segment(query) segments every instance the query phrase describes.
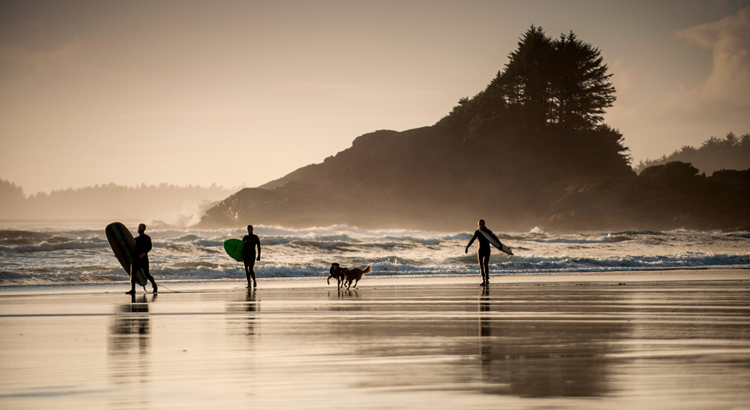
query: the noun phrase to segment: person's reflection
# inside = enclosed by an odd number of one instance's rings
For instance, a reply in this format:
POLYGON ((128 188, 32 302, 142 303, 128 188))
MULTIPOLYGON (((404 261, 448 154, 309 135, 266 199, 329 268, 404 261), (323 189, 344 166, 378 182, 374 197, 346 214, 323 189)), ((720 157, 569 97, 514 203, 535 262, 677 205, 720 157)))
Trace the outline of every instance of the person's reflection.
MULTIPOLYGON (((227 312, 247 312, 252 313, 259 311, 260 304, 256 299, 256 292, 255 288, 248 288, 243 302, 235 302, 227 304, 226 307, 227 312)), ((248 336, 252 336, 256 334, 255 324, 256 317, 253 313, 247 315, 242 315, 239 320, 236 315, 229 315, 227 320, 233 324, 230 328, 240 330, 240 333, 248 336), (245 327, 246 325, 247 331, 241 330, 240 329, 245 327)))
MULTIPOLYGON (((256 313, 258 306, 256 300, 255 287, 247 290, 245 309, 248 312, 256 313)), ((247 324, 248 330, 247 335, 250 336, 255 335, 255 324, 256 316, 251 314, 247 318, 247 324)))
MULTIPOLYGON (((491 369, 492 355, 492 340, 490 339, 492 335, 492 331, 490 314, 491 310, 490 291, 490 287, 483 287, 481 296, 479 302, 479 353, 480 363, 482 370, 483 379, 488 378, 483 385, 492 385, 491 369)), ((483 387, 482 392, 492 393, 483 387)))
POLYGON ((491 332, 490 321, 489 315, 483 314, 482 313, 491 311, 490 294, 490 287, 486 287, 482 289, 482 294, 480 298, 479 308, 480 314, 480 337, 487 337, 491 336, 491 332))
POLYGON ((608 344, 601 341, 616 340, 627 329, 627 325, 617 322, 604 322, 581 320, 563 320, 555 318, 556 315, 581 314, 580 304, 574 303, 560 303, 553 305, 546 305, 535 300, 542 293, 530 295, 531 301, 522 295, 510 298, 524 303, 505 303, 491 298, 487 287, 479 299, 478 309, 479 321, 479 362, 482 384, 481 392, 491 394, 508 394, 529 397, 559 397, 572 396, 585 397, 600 396, 607 393, 608 361, 604 358, 608 344))
MULTIPOLYGON (((134 380, 128 380, 135 375, 142 382, 148 380, 148 365, 151 327, 150 323, 149 308, 146 295, 142 295, 136 301, 136 295, 131 295, 131 303, 116 306, 109 332, 108 352, 113 366, 112 378, 119 383, 126 383, 134 380), (137 368, 136 372, 131 371, 134 362, 137 368)), ((151 302, 156 301, 157 295, 153 295, 151 302)))

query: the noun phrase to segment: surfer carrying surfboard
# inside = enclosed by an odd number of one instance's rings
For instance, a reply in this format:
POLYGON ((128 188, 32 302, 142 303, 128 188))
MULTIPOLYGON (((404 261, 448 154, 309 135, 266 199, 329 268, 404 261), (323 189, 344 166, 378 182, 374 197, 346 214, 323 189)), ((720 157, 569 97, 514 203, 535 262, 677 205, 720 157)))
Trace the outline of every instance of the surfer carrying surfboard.
POLYGON ((477 254, 479 264, 482 277, 482 281, 481 286, 489 286, 489 271, 488 266, 490 258, 491 252, 490 244, 494 245, 498 249, 511 255, 513 254, 510 248, 502 244, 499 240, 485 225, 485 221, 481 218, 478 222, 478 227, 465 249, 465 253, 468 253, 469 248, 475 240, 479 240, 479 247, 477 254))
POLYGON ((247 226, 248 235, 243 237, 244 246, 242 250, 242 257, 245 269, 246 276, 248 283, 248 288, 253 287, 257 287, 256 276, 255 278, 254 267, 255 261, 261 261, 261 244, 258 236, 253 234, 253 228, 252 224, 247 226), (257 260, 255 251, 257 245, 257 260))
MULTIPOLYGON (((138 227, 138 235, 135 239, 135 256, 133 262, 133 266, 132 270, 135 271, 140 268, 152 285, 153 293, 157 293, 158 289, 153 276, 150 275, 149 268, 148 252, 152 249, 152 242, 150 236, 145 235, 146 225, 142 223, 138 227)), ((136 282, 135 279, 135 275, 131 275, 131 290, 127 294, 134 295, 136 282)))

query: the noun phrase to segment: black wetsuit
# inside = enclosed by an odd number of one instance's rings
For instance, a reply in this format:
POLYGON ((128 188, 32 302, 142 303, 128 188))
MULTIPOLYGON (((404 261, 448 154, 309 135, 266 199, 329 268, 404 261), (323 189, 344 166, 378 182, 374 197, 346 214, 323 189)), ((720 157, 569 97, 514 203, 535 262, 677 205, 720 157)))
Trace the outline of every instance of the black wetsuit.
MULTIPOLYGON (((152 248, 152 243, 151 239, 148 235, 144 234, 135 237, 136 248, 135 257, 133 265, 133 271, 135 272, 139 266, 144 273, 147 279, 151 282, 153 287, 156 288, 155 279, 150 275, 148 253, 152 248), (139 256, 144 253, 147 254, 142 258, 139 256)), ((135 284, 135 275, 131 275, 131 280, 134 290, 135 284)))
MULTIPOLYGON (((489 271, 488 266, 490 258, 491 252, 490 242, 479 229, 475 231, 474 235, 468 244, 467 249, 472 245, 475 240, 479 240, 479 247, 477 253, 478 260, 482 277, 483 283, 489 283, 489 271)), ((497 237, 488 229, 485 227, 480 229, 492 237, 497 240, 497 237)))
POLYGON ((261 249, 260 241, 257 235, 251 234, 253 235, 247 235, 243 237, 244 247, 243 246, 242 256, 245 268, 246 277, 249 285, 251 284, 251 278, 254 285, 256 282, 254 270, 254 265, 256 258, 256 253, 255 248, 258 247, 258 255, 260 255, 261 249))

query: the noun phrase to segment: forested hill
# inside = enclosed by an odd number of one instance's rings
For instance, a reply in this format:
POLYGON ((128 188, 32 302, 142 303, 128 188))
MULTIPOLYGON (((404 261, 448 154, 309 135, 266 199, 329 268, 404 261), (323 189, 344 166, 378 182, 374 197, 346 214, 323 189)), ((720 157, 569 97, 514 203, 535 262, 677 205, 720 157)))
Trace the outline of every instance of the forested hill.
POLYGON ((635 171, 639 173, 648 167, 678 161, 690 163, 700 171, 709 174, 722 169, 739 170, 750 168, 750 133, 738 137, 730 131, 723 139, 712 137, 707 140, 698 148, 686 145, 667 156, 651 160, 642 161, 635 167, 635 171))
MULTIPOLYGON (((663 195, 663 189, 636 181, 622 136, 616 129, 602 123, 602 115, 615 101, 615 90, 599 50, 570 33, 555 39, 548 37, 541 28, 532 27, 519 39, 518 48, 509 55, 509 62, 485 89, 473 97, 461 99, 451 112, 434 125, 401 132, 383 130, 357 137, 350 148, 326 159, 323 163, 306 166, 258 188, 244 189, 208 210, 199 227, 210 227, 255 224, 273 224, 298 227, 344 224, 366 227, 414 228, 436 230, 459 230, 474 225, 479 217, 505 230, 526 230, 538 225, 555 229, 593 229, 638 227, 643 211, 640 207, 626 206, 628 195, 652 204, 649 198, 663 195)), ((681 223, 693 221, 690 198, 676 199, 687 205, 674 208, 674 197, 669 202, 681 223)), ((721 222, 725 225, 744 221, 741 217, 721 222)))

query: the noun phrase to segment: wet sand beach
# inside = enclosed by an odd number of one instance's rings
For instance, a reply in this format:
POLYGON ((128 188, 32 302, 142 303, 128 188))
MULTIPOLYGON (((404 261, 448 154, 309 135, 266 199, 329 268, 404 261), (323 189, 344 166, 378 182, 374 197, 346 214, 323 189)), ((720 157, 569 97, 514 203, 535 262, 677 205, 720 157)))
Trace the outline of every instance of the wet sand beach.
POLYGON ((242 282, 163 282, 159 294, 124 295, 127 284, 21 286, 0 286, 0 407, 10 409, 77 408, 150 409, 180 408, 345 409, 749 409, 750 397, 750 270, 636 272, 615 276, 494 277, 490 289, 480 288, 476 277, 368 277, 354 290, 337 292, 335 284, 327 286, 324 278, 259 279, 259 290, 242 289, 242 282))

